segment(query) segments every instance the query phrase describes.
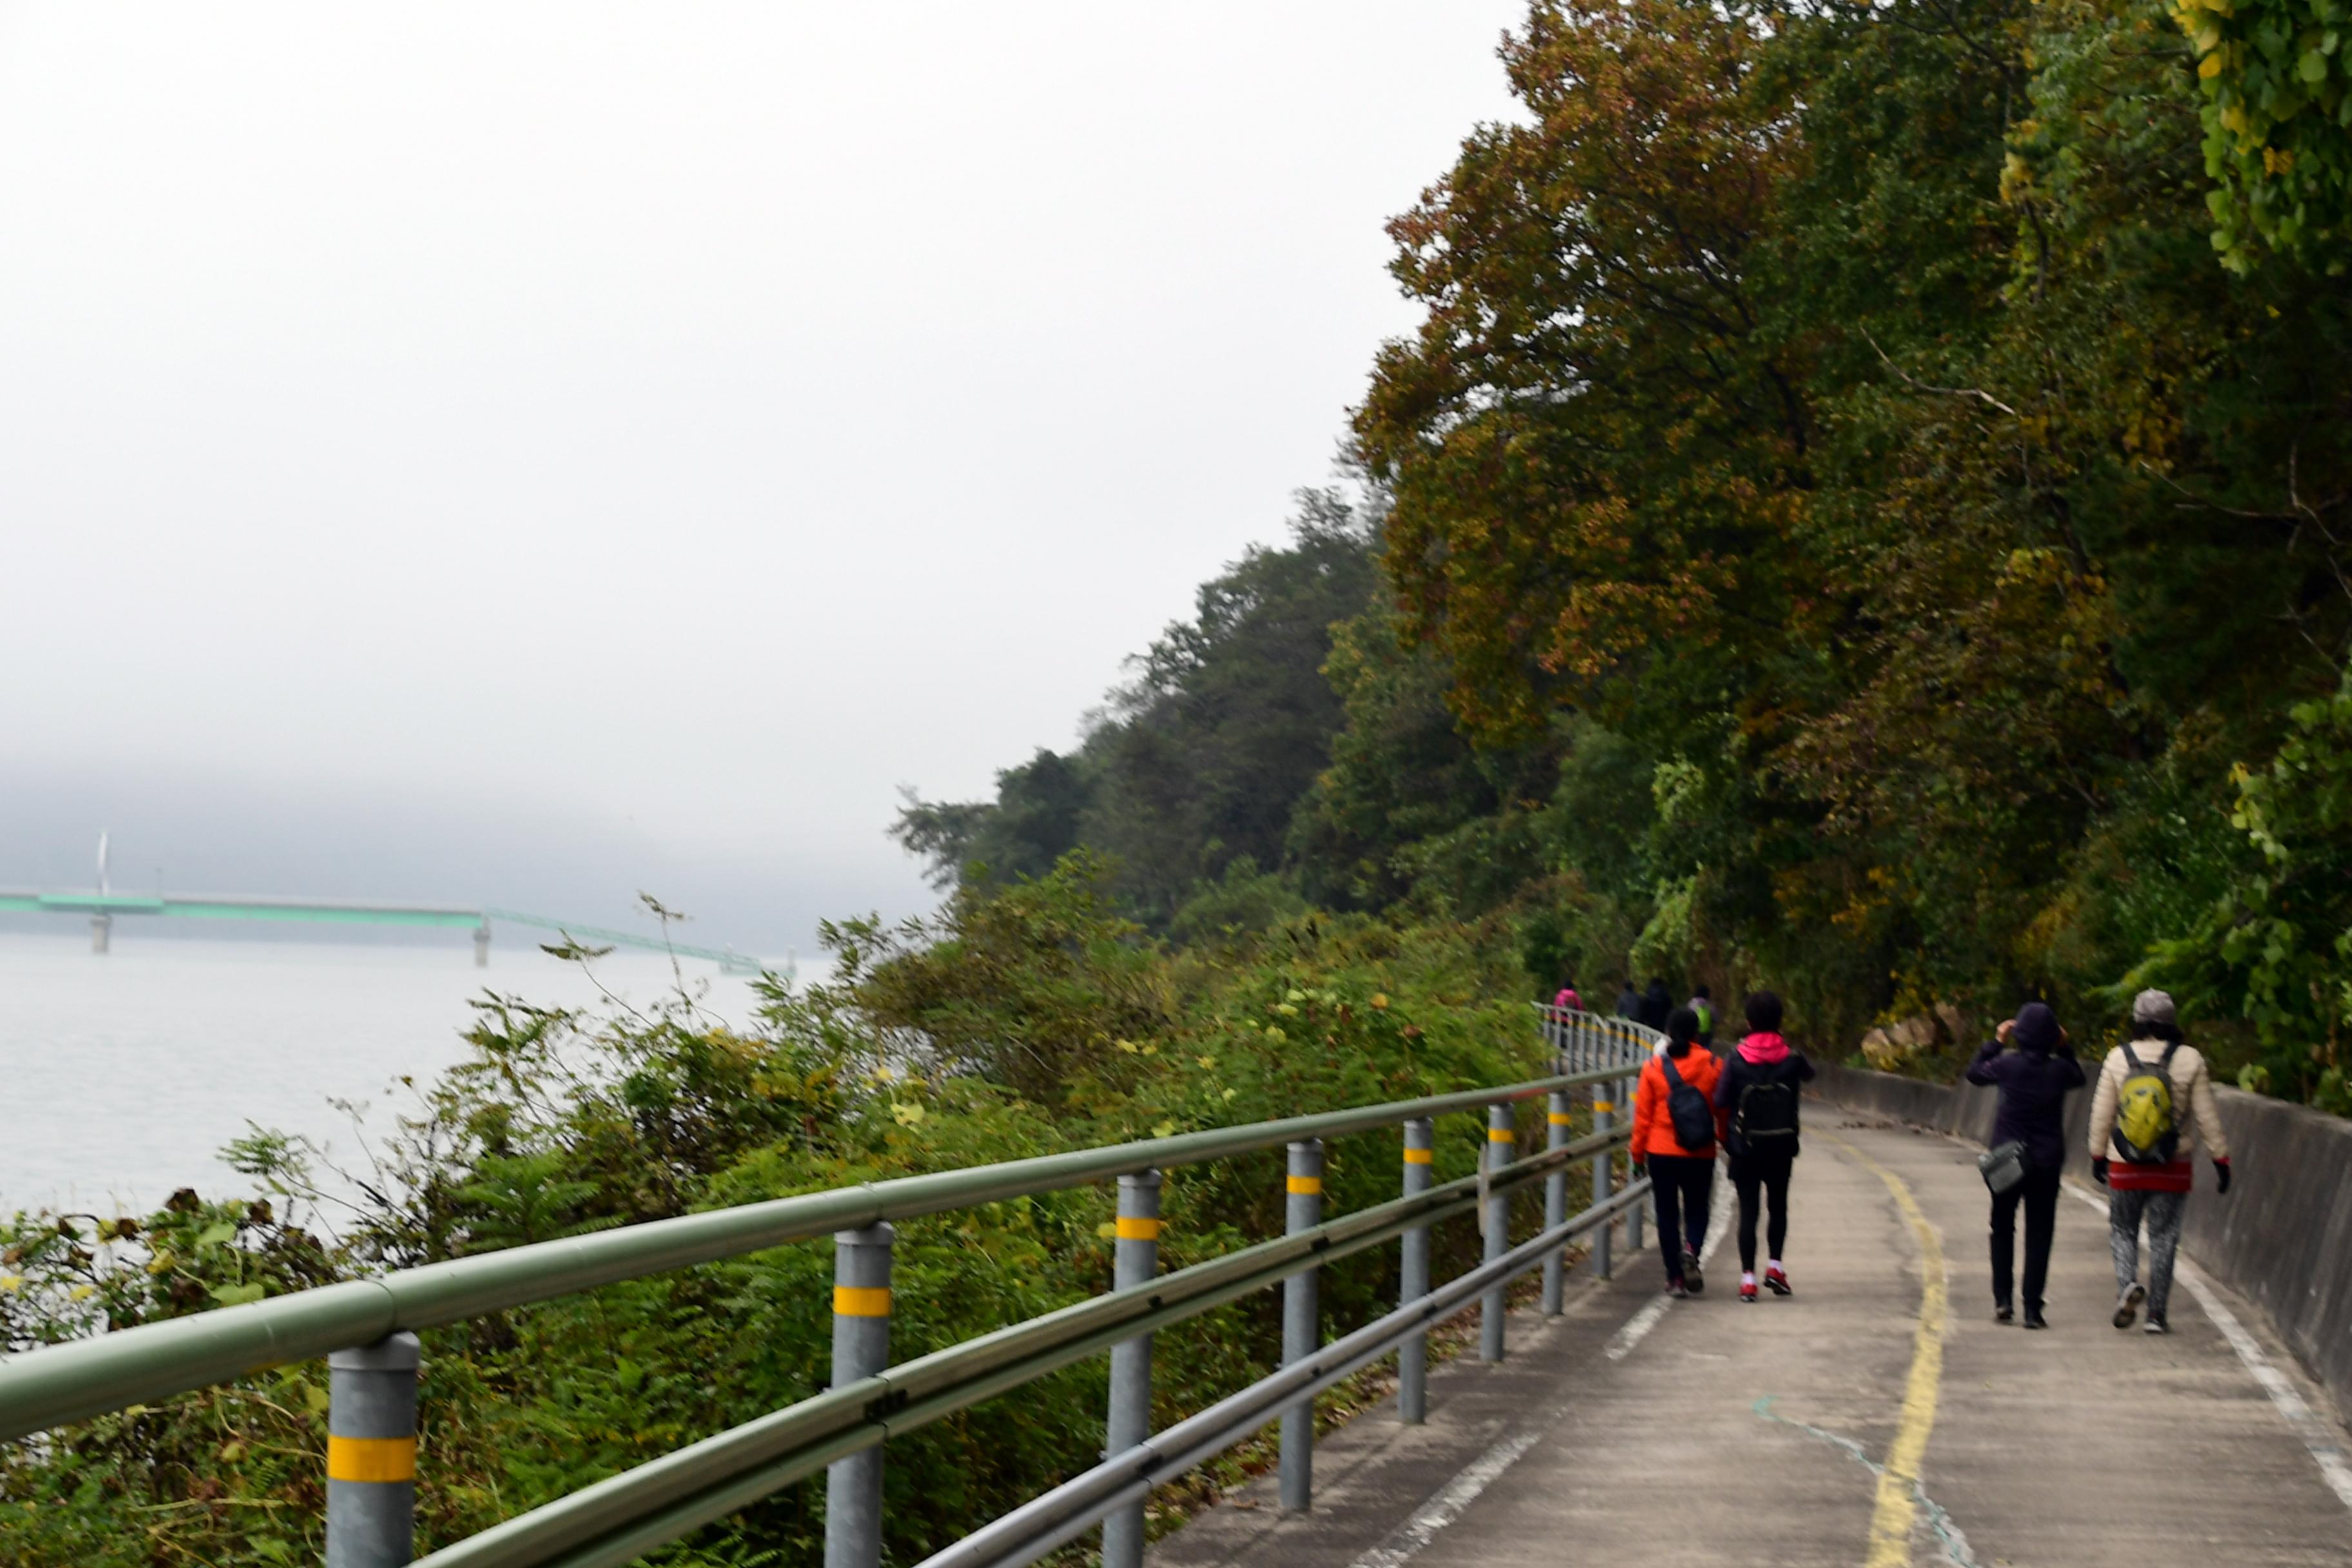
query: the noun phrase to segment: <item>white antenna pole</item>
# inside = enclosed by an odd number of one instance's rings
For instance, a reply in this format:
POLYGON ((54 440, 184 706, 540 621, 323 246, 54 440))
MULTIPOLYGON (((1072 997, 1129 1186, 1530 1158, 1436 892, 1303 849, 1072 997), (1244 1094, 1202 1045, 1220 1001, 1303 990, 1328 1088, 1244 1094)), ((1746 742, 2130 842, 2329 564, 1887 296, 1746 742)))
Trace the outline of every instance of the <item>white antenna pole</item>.
POLYGON ((110 891, 109 881, 109 834, 102 829, 99 837, 97 856, 98 890, 103 896, 110 891))

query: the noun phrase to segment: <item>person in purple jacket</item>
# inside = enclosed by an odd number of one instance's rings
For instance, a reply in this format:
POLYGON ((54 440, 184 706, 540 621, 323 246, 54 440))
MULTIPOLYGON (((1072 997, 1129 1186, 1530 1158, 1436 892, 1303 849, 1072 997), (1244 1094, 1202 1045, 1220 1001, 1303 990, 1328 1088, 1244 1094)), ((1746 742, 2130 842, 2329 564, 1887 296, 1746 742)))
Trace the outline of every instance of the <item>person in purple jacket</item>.
POLYGON ((2052 1009, 2039 1002, 2027 1004, 1983 1046, 1965 1071, 1968 1083, 1999 1088, 1992 1142, 1996 1146, 2014 1140, 2024 1147, 2025 1173, 2020 1184, 1991 1197, 1990 1255, 1996 1321, 2008 1322, 2013 1318, 2013 1262, 2016 1216, 2021 1204, 2025 1217, 2025 1259, 2022 1284, 2023 1326, 2032 1331, 2044 1329, 2044 1293, 2065 1149, 2063 1121, 2065 1094, 2084 1085, 2086 1077, 2052 1009))

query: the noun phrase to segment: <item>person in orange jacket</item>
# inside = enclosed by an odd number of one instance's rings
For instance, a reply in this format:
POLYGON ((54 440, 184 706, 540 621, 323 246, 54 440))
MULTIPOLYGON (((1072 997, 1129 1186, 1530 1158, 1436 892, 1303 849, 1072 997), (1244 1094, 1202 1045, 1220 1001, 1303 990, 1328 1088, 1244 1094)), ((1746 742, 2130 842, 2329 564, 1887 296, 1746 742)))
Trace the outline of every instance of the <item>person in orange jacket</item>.
POLYGON ((1722 1115, 1712 1103, 1721 1065, 1710 1050, 1694 1047, 1700 1022, 1693 1008, 1674 1008, 1666 1019, 1667 1044, 1643 1067, 1634 1098, 1630 1150, 1636 1176, 1646 1173, 1652 1180, 1660 1249, 1666 1271, 1668 1294, 1681 1299, 1704 1290, 1699 1255, 1708 1229, 1713 1174, 1722 1115))

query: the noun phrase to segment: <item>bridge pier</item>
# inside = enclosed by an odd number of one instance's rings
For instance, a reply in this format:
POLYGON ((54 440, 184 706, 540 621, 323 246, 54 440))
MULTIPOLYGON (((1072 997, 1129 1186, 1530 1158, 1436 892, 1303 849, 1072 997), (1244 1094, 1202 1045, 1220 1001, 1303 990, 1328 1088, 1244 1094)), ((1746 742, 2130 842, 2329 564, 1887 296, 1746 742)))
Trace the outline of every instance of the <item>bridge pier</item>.
POLYGON ((94 954, 105 954, 110 952, 112 917, 110 913, 101 912, 92 916, 90 921, 91 950, 94 954))

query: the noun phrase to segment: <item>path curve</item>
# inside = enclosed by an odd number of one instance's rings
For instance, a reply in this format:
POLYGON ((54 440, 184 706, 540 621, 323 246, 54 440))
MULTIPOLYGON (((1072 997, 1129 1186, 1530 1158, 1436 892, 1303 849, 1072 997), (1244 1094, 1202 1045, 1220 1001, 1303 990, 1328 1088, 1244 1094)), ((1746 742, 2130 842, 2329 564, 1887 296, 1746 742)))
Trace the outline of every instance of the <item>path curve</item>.
MULTIPOLYGON (((2061 1203, 2046 1333, 1992 1322, 1984 1194, 1969 1149, 1952 1140, 1815 1105, 1793 1188, 1792 1299, 1738 1305, 1731 1245, 1719 1241, 1705 1298, 1660 1310, 1655 1252, 1620 1263, 1617 1279, 1588 1288, 1554 1323, 1517 1314, 1502 1367, 1456 1363, 1433 1376, 1430 1425, 1408 1429, 1386 1409, 1365 1415, 1320 1447, 1315 1512, 1283 1517, 1266 1489, 1248 1488, 1153 1547, 1152 1568, 1553 1568, 1570 1563, 1840 1564, 1842 1568, 1941 1563, 2070 1568, 2106 1562, 2216 1562, 2241 1568, 2352 1563, 2352 1514, 2314 1459, 2311 1432, 2295 1430, 2215 1323, 2180 1291, 2168 1339, 2109 1327, 2113 1286, 2101 1215, 2073 1198, 2061 1203)), ((2308 1405, 2309 1390, 2241 1304, 2235 1320, 2308 1405)))

